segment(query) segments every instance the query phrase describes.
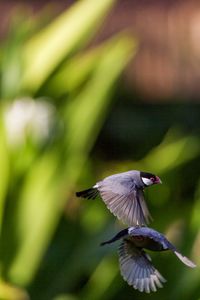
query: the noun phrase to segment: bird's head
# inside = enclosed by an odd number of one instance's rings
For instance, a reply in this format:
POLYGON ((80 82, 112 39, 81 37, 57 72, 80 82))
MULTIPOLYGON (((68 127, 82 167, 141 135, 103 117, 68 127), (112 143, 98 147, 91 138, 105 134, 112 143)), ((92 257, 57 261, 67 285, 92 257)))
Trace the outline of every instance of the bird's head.
POLYGON ((160 184, 162 183, 159 177, 151 173, 144 172, 140 172, 140 176, 143 183, 145 187, 150 186, 156 184, 160 184))

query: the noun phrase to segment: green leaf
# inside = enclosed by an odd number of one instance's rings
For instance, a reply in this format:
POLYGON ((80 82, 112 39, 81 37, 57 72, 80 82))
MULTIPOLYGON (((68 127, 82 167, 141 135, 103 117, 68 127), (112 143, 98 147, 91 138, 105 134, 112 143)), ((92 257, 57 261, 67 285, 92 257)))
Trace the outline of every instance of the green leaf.
POLYGON ((111 284, 114 280, 119 271, 118 266, 113 260, 112 258, 108 257, 109 258, 104 258, 97 267, 90 279, 81 293, 80 299, 84 299, 91 300, 96 299, 94 300, 103 299, 104 293, 109 289, 111 284))
POLYGON ((30 299, 28 295, 25 290, 23 290, 6 282, 2 281, 0 281, 0 299, 3 300, 30 300, 30 299))
MULTIPOLYGON (((56 97, 60 97, 64 94, 73 92, 79 88, 88 80, 89 80, 97 66, 99 61, 103 56, 107 54, 111 47, 116 43, 118 43, 120 38, 124 39, 123 38, 124 35, 121 34, 114 37, 94 48, 84 53, 79 54, 74 56, 63 65, 56 73, 47 83, 46 88, 48 94, 55 95, 56 97)), ((134 51, 136 48, 134 46, 134 51)))
POLYGON ((186 136, 181 135, 177 133, 175 129, 171 129, 166 136, 160 145, 159 145, 150 151, 145 158, 135 164, 135 168, 139 168, 139 169, 143 168, 147 170, 153 169, 156 173, 160 174, 174 169, 175 168, 187 163, 195 158, 199 155, 200 148, 200 144, 199 139, 195 136, 190 135, 186 136), (187 150, 190 149, 190 151, 187 150))
POLYGON ((4 233, 4 243, 5 251, 3 254, 3 261, 6 260, 7 252, 10 252, 10 256, 5 270, 4 271, 12 282, 22 285, 28 284, 36 270, 40 260, 48 244, 50 234, 52 234, 52 228, 55 228, 55 224, 57 221, 60 211, 57 199, 59 190, 59 186, 55 174, 57 166, 54 157, 50 155, 45 155, 34 164, 27 175, 24 186, 21 186, 21 193, 17 199, 13 203, 6 220, 8 225, 4 233), (10 244, 12 241, 8 235, 9 233, 9 222, 11 225, 14 221, 14 225, 12 229, 12 238, 17 238, 18 243, 13 250, 10 244), (15 214, 13 216, 13 209, 15 210, 15 214), (8 234, 6 234, 6 230, 8 230, 8 234))
POLYGON ((78 47, 83 46, 94 33, 108 10, 115 1, 116 0, 103 0, 99 1, 87 0, 78 1, 78 2, 69 9, 68 9, 53 22, 30 40, 25 47, 24 51, 25 63, 24 76, 22 79, 22 87, 31 91, 37 91, 49 76, 62 61, 66 57, 73 53, 78 47))
POLYGON ((66 199, 69 195, 71 188, 76 182, 78 178, 104 120, 110 104, 110 92, 124 67, 130 58, 134 49, 132 41, 126 37, 121 37, 110 45, 109 51, 105 54, 103 53, 94 70, 92 77, 84 87, 77 97, 70 102, 66 102, 65 118, 67 126, 66 139, 62 138, 65 148, 65 156, 60 157, 56 151, 51 154, 47 152, 40 158, 37 159, 33 165, 28 171, 26 176, 24 185, 21 186, 21 192, 18 198, 11 205, 4 230, 4 237, 3 242, 4 246, 3 259, 5 263, 4 268, 4 274, 9 278, 11 282, 24 286, 30 283, 37 269, 50 240, 55 230, 57 223, 62 212, 61 208, 66 203, 66 199), (58 171, 58 163, 59 159, 62 163, 58 171), (13 239, 16 239, 16 245, 12 246, 13 239), (10 242, 10 233, 13 236, 10 242), (9 229, 10 223, 13 226, 9 229))
POLYGON ((108 48, 106 53, 103 52, 101 59, 99 59, 98 63, 91 79, 87 83, 87 84, 77 97, 71 101, 67 108, 65 118, 66 120, 67 132, 66 136, 67 154, 71 159, 67 161, 66 170, 72 169, 71 178, 77 178, 77 172, 79 173, 93 144, 104 121, 109 107, 111 98, 110 95, 114 84, 132 55, 136 48, 131 39, 126 36, 115 40, 108 48))
POLYGON ((8 186, 9 180, 10 165, 9 160, 9 153, 7 145, 5 129, 4 127, 2 114, 0 114, 1 117, 0 126, 0 171, 1 184, 0 187, 0 231, 1 233, 2 221, 4 209, 4 204, 8 186))

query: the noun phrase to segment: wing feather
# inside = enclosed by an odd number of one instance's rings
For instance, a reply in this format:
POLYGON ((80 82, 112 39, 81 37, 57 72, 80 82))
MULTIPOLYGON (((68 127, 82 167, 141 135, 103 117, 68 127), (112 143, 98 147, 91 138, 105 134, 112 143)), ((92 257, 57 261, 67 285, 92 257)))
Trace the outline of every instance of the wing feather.
POLYGON ((195 268, 196 266, 190 259, 185 256, 183 256, 180 252, 176 251, 174 251, 175 255, 186 265, 191 268, 195 268))
POLYGON ((138 248, 136 248, 132 242, 128 240, 124 240, 119 247, 119 256, 120 268, 121 274, 125 281, 130 285, 142 292, 150 293, 152 291, 156 292, 157 288, 162 287, 162 283, 166 281, 160 273, 155 268, 144 251, 138 248))
POLYGON ((143 196, 143 192, 141 190, 138 194, 137 190, 133 189, 132 190, 132 191, 128 193, 124 193, 124 189, 122 194, 120 194, 118 189, 118 193, 116 193, 112 190, 111 190, 109 186, 104 185, 101 187, 100 185, 98 188, 101 197, 108 208, 116 217, 129 226, 141 225, 140 226, 147 224, 148 223, 149 223, 151 217, 147 207, 143 196))

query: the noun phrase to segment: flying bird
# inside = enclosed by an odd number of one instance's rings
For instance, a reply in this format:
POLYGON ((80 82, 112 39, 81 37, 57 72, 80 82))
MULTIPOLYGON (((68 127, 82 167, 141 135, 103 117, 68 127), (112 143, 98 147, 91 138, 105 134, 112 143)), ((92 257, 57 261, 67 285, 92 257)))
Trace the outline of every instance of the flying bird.
POLYGON ((144 194, 143 190, 147 187, 152 185, 162 183, 159 177, 150 173, 133 170, 126 172, 117 174, 107 177, 101 181, 97 182, 93 187, 83 191, 77 192, 76 195, 77 197, 81 197, 89 199, 95 199, 99 194, 105 203, 108 208, 116 217, 129 226, 133 226, 137 225, 141 226, 149 223, 151 219, 151 216, 148 209, 144 199, 144 194))
POLYGON ((142 292, 150 293, 152 291, 157 291, 157 288, 161 288, 166 280, 153 265, 150 256, 143 250, 146 249, 156 251, 163 251, 170 250, 186 265, 191 268, 197 267, 194 263, 185 256, 184 256, 168 241, 164 235, 160 233, 153 229, 146 227, 131 227, 123 230, 119 232, 116 236, 111 239, 107 241, 102 243, 101 245, 109 244, 115 242, 116 240, 123 239, 122 243, 120 244, 118 252, 119 256, 119 261, 121 274, 125 281, 134 288, 142 292))

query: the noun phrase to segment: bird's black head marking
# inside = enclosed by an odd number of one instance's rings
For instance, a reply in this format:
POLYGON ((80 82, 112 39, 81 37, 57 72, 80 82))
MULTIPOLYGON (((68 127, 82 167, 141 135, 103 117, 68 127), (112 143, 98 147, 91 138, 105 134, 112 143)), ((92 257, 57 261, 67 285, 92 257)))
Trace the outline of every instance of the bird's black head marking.
POLYGON ((145 186, 149 186, 155 184, 161 183, 161 181, 159 177, 151 173, 145 172, 140 172, 140 176, 145 186))
POLYGON ((150 179, 156 177, 154 174, 146 172, 142 172, 142 170, 140 173, 141 177, 150 179))

